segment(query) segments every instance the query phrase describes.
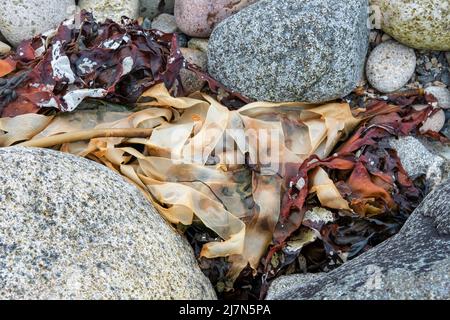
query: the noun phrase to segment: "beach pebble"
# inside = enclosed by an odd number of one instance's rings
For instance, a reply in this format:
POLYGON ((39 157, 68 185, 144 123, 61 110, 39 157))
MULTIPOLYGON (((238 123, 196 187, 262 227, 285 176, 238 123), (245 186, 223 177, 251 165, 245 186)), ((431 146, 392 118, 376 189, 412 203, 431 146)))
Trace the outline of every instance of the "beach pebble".
POLYGON ((209 37, 215 26, 225 19, 251 4, 257 2, 257 0, 243 0, 239 1, 231 0, 217 0, 213 1, 209 0, 198 0, 194 1, 190 0, 176 0, 175 3, 174 12, 179 29, 186 34, 193 37, 209 37))
POLYGON ((56 27, 64 20, 68 17, 72 15, 75 8, 75 0, 70 0, 2 0, 0 3, 0 30, 7 40, 14 46, 18 45, 21 41, 26 40, 34 36, 47 31, 56 27))
POLYGON ((449 30, 450 12, 449 0, 370 0, 372 5, 377 6, 382 17, 380 20, 383 31, 389 34, 398 41, 412 48, 420 49, 446 51, 450 50, 450 34, 449 30))
POLYGON ((199 50, 206 53, 208 50, 208 39, 198 38, 191 38, 193 39, 189 40, 188 45, 189 48, 199 50))
POLYGON ((412 77, 415 71, 416 63, 416 56, 414 50, 403 45, 393 40, 389 40, 380 44, 373 50, 368 59, 366 69, 367 79, 374 88, 383 93, 390 93, 398 90, 405 86, 412 77))
POLYGON ((445 114, 444 110, 440 109, 434 114, 429 118, 428 118, 420 129, 421 132, 424 133, 428 131, 432 131, 437 132, 441 131, 445 124, 445 114))
POLYGON ((11 49, 11 47, 5 43, 0 41, 0 54, 4 54, 8 53, 11 49))
POLYGON ((146 17, 152 19, 162 13, 166 13, 173 14, 174 10, 174 4, 175 0, 140 0, 140 15, 144 17, 146 17))
POLYGON ((136 19, 139 14, 139 0, 80 0, 79 3, 80 8, 89 11, 93 13, 95 18, 99 21, 103 21, 108 18, 116 22, 120 22, 122 17, 125 16, 131 19, 136 19))
POLYGON ((433 86, 426 88, 425 92, 429 94, 432 94, 437 100, 439 108, 440 107, 444 109, 449 109, 450 107, 450 92, 447 88, 434 86, 433 86))
POLYGON ((163 13, 158 16, 152 21, 152 29, 156 29, 161 31, 165 33, 174 33, 178 31, 178 28, 174 16, 169 14, 163 13))
MULTIPOLYGON (((189 94, 202 89, 205 83, 205 82, 199 79, 193 72, 188 70, 182 69, 180 73, 181 78, 186 94, 189 94)), ((189 62, 198 66, 204 71, 206 71, 207 65, 207 58, 206 53, 198 50, 187 48, 180 48, 183 55, 187 60, 189 62)))

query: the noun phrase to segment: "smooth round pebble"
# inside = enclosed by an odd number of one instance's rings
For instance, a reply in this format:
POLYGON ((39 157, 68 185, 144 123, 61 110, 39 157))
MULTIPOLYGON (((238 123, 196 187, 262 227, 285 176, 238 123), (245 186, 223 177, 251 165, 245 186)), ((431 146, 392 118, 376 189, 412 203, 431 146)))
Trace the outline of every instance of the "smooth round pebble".
POLYGON ((183 33, 193 37, 209 37, 213 29, 222 21, 244 8, 258 1, 259 0, 242 0, 238 1, 232 0, 217 0, 213 1, 209 0, 175 0, 174 12, 178 26, 183 33))
POLYGON ((8 41, 14 46, 18 45, 21 41, 29 39, 39 34, 47 31, 56 27, 68 17, 72 15, 75 9, 75 0, 2 0, 0 3, 0 30, 8 41))
POLYGON ((191 38, 193 39, 189 40, 188 45, 189 48, 199 50, 206 53, 208 50, 208 43, 209 43, 208 39, 200 38, 191 38))
POLYGON ((444 110, 440 109, 434 114, 429 118, 427 119, 420 129, 421 132, 424 133, 428 131, 440 132, 443 128, 445 124, 445 114, 444 110))
POLYGON ((146 17, 152 19, 157 16, 161 13, 166 13, 173 14, 174 8, 174 4, 175 0, 163 0, 165 1, 157 0, 140 0, 140 15, 144 17, 146 17))
POLYGON ((165 33, 174 33, 178 31, 178 28, 174 16, 169 14, 163 13, 156 17, 152 22, 152 29, 156 29, 161 31, 165 33))
POLYGON ((380 20, 383 31, 389 34, 398 41, 412 48, 420 49, 444 51, 450 50, 450 7, 449 0, 370 0, 371 4, 377 6, 382 17, 380 20))
POLYGON ((450 92, 447 88, 434 86, 432 86, 425 89, 425 92, 432 95, 437 99, 438 105, 440 107, 444 109, 449 109, 450 107, 450 92))
MULTIPOLYGON (((190 94, 194 92, 202 89, 205 83, 205 81, 198 79, 197 75, 192 72, 188 70, 182 69, 180 75, 186 94, 190 94)), ((180 48, 181 52, 188 62, 196 65, 206 72, 207 64, 207 57, 206 53, 198 50, 187 48, 180 48)))
POLYGON ((416 63, 416 56, 414 50, 403 45, 393 40, 389 40, 380 44, 373 50, 368 59, 366 66, 367 79, 374 88, 383 93, 390 93, 398 90, 405 86, 412 77, 415 71, 416 63))
POLYGON ((5 43, 0 41, 0 54, 5 54, 9 52, 10 52, 11 48, 10 46, 5 43))

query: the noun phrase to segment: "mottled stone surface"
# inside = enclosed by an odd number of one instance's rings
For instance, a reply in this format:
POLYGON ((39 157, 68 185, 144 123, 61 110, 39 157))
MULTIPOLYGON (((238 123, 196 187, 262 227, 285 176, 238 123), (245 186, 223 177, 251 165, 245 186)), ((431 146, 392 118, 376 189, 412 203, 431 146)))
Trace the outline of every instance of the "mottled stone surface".
POLYGON ((393 40, 389 40, 378 45, 371 53, 367 61, 366 68, 366 72, 367 78, 371 85, 380 92, 387 93, 393 92, 398 90, 405 86, 412 77, 415 71, 416 65, 416 56, 414 50, 403 45, 393 40))
POLYGON ((151 19, 162 13, 166 13, 173 14, 174 10, 174 4, 175 0, 140 0, 140 15, 144 17, 147 17, 151 19))
POLYGON ((15 46, 22 41, 49 30, 57 26, 68 17, 73 14, 75 7, 75 0, 2 0, 0 3, 0 29, 2 33, 11 44, 15 46))
POLYGON ((0 155, 0 299, 203 299, 216 298, 212 286, 198 267, 189 244, 165 222, 136 187, 128 183, 120 176, 105 167, 88 160, 63 153, 44 149, 2 148, 0 155))
POLYGON ((426 88, 425 92, 429 94, 432 94, 437 100, 438 106, 441 108, 446 109, 450 109, 450 92, 447 88, 443 87, 432 86, 427 88, 426 88))
POLYGON ((382 29, 386 32, 405 45, 418 49, 424 49, 450 51, 450 6, 448 0, 371 0, 372 4, 379 6, 382 17, 382 29))
MULTIPOLYGON (((202 89, 205 83, 205 81, 200 80, 196 74, 191 71, 184 69, 180 70, 180 77, 187 95, 189 94, 202 89)), ((203 70, 206 71, 207 63, 207 55, 203 52, 195 49, 185 48, 180 49, 187 61, 198 66, 203 70)))
POLYGON ((166 33, 174 33, 178 31, 178 28, 174 16, 169 14, 164 13, 159 15, 152 21, 152 29, 156 29, 166 33))
POLYGON ((274 280, 271 284, 266 297, 267 300, 272 300, 279 295, 289 291, 296 288, 300 284, 309 282, 319 278, 324 274, 322 273, 306 273, 304 274, 293 274, 285 276, 282 276, 274 280))
POLYGON ((131 19, 136 19, 139 15, 139 0, 80 0, 79 3, 80 8, 89 11, 93 13, 95 18, 99 21, 103 21, 108 18, 113 20, 117 22, 121 21, 122 16, 125 16, 131 19))
POLYGON ((216 25, 230 16, 242 9, 258 1, 258 0, 186 0, 176 0, 174 11, 178 26, 187 35, 194 37, 208 37, 216 25))
POLYGON ((433 114, 425 121, 420 129, 421 134, 422 133, 426 133, 428 131, 440 132, 443 128, 445 124, 445 114, 444 110, 440 109, 433 114))
POLYGON ((402 164, 409 176, 414 179, 420 176, 425 176, 426 180, 431 189, 435 187, 448 177, 449 173, 449 160, 440 155, 437 150, 433 150, 431 146, 429 149, 426 140, 422 141, 412 136, 407 136, 389 140, 389 146, 397 151, 397 153, 401 160, 402 164))
POLYGON ((352 91, 361 78, 368 45, 367 11, 368 0, 349 0, 344 2, 337 0, 262 0, 227 19, 216 27, 210 38, 208 52, 208 71, 217 79, 230 88, 256 100, 324 102, 344 96, 352 91))
POLYGON ((193 39, 189 40, 188 45, 189 48, 199 50, 203 52, 207 53, 208 49, 208 39, 198 38, 191 38, 193 39))
POLYGON ((426 197, 423 203, 417 208, 397 235, 364 254, 336 269, 319 277, 305 282, 291 283, 287 289, 270 297, 274 299, 366 299, 370 300, 385 299, 449 299, 450 293, 450 182, 446 181, 437 189, 426 197))

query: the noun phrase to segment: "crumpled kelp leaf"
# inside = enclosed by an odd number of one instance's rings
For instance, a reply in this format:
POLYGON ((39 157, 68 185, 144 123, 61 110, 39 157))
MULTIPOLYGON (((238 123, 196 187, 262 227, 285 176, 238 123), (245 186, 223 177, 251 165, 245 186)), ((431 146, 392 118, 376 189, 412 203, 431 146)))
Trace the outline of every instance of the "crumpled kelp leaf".
MULTIPOLYGON (((424 122, 435 110, 430 106, 422 110, 416 110, 403 101, 404 105, 391 105, 384 101, 373 101, 360 116, 367 119, 345 143, 341 145, 331 157, 321 159, 315 155, 304 161, 296 173, 286 182, 289 187, 283 198, 281 214, 274 235, 274 245, 269 252, 265 264, 270 267, 269 262, 273 254, 283 248, 291 235, 295 233, 305 221, 304 216, 307 210, 309 193, 315 193, 321 204, 326 207, 339 210, 341 216, 358 216, 364 219, 386 215, 401 216, 411 213, 421 196, 421 192, 415 186, 406 173, 395 151, 390 149, 386 144, 381 143, 385 137, 419 134, 419 129, 424 122)), ((325 247, 340 253, 353 251, 351 256, 363 249, 373 234, 363 237, 356 247, 337 245, 329 236, 334 235, 333 239, 338 239, 339 229, 336 224, 332 224, 321 230, 325 247)), ((420 102, 427 104, 427 96, 409 98, 408 103, 420 102)), ((399 226, 399 221, 393 225, 399 226)))
POLYGON ((11 118, 0 118, 0 146, 5 147, 10 146, 17 142, 28 140, 35 136, 44 130, 51 122, 53 117, 35 114, 29 114, 11 118))
POLYGON ((0 112, 3 117, 10 117, 28 113, 42 112, 47 109, 54 109, 64 111, 73 111, 85 98, 96 98, 117 103, 134 103, 141 96, 143 92, 157 83, 163 83, 169 88, 177 85, 177 94, 183 95, 183 85, 179 76, 181 68, 187 68, 209 82, 215 91, 220 89, 228 94, 231 99, 247 101, 243 96, 233 93, 196 67, 185 60, 178 47, 176 34, 166 34, 156 30, 146 30, 135 21, 124 18, 121 24, 108 20, 100 24, 94 20, 92 14, 82 11, 78 16, 63 22, 57 29, 21 43, 13 54, 0 61, 0 76, 15 85, 6 88, 15 95, 10 99, 3 99, 0 103, 0 112))
POLYGON ((201 253, 205 258, 228 257, 231 264, 229 277, 235 279, 248 264, 256 270, 270 243, 280 214, 280 200, 284 191, 283 178, 307 158, 316 152, 324 156, 332 150, 341 135, 351 131, 360 122, 351 115, 349 104, 337 103, 320 106, 297 103, 252 103, 236 111, 231 111, 209 96, 197 93, 189 97, 173 98, 162 82, 144 93, 137 111, 120 117, 118 113, 96 117, 83 110, 69 114, 59 114, 35 139, 81 128, 83 120, 98 129, 129 128, 152 128, 152 134, 148 138, 95 138, 88 142, 61 144, 62 150, 75 153, 97 161, 120 173, 136 184, 155 205, 161 214, 170 222, 188 225, 197 219, 218 235, 217 241, 206 243, 201 253), (115 117, 120 118, 111 122, 103 121, 115 117))

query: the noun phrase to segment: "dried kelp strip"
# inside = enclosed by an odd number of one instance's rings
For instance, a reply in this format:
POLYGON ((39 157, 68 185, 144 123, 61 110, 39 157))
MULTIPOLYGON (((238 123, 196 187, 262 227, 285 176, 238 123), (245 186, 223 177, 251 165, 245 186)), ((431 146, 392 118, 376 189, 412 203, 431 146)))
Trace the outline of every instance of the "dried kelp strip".
POLYGON ((0 61, 0 77, 5 77, 0 84, 0 112, 3 117, 10 117, 28 113, 42 112, 49 108, 64 111, 73 111, 85 98, 96 98, 116 103, 128 104, 136 102, 143 92, 157 83, 163 83, 169 88, 178 87, 176 91, 179 95, 183 95, 183 86, 179 74, 182 67, 193 71, 201 78, 207 80, 214 93, 220 90, 226 93, 227 97, 242 104, 247 101, 245 97, 230 91, 196 67, 185 60, 178 47, 176 34, 166 34, 159 31, 143 29, 136 21, 124 19, 121 24, 108 20, 101 24, 94 20, 92 14, 82 11, 79 15, 62 23, 57 29, 21 43, 13 54, 0 61))

